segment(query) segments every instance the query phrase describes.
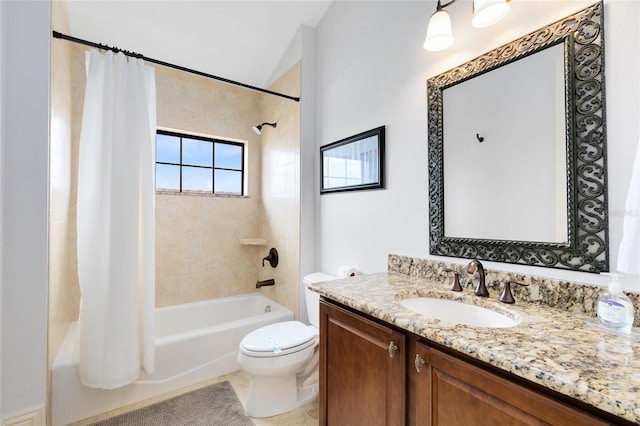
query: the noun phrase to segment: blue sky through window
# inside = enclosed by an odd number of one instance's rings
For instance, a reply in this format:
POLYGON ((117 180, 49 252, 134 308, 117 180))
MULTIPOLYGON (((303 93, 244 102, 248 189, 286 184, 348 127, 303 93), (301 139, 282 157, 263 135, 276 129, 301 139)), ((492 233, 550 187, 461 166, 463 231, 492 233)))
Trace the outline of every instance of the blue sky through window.
POLYGON ((242 144, 222 142, 211 139, 200 139, 178 134, 167 134, 158 132, 156 140, 156 190, 219 193, 239 195, 243 195, 243 154, 244 148, 242 144))
POLYGON ((156 141, 156 162, 179 163, 180 161, 180 139, 176 137, 162 134, 157 134, 156 141))
POLYGON ((216 162, 215 166, 218 168, 233 169, 242 169, 242 147, 236 145, 220 144, 219 143, 215 145, 215 158, 216 162))
POLYGON ((212 167, 213 161, 213 154, 212 143, 208 141, 195 140, 183 138, 182 145, 182 150, 183 156, 182 160, 183 164, 201 166, 212 167))

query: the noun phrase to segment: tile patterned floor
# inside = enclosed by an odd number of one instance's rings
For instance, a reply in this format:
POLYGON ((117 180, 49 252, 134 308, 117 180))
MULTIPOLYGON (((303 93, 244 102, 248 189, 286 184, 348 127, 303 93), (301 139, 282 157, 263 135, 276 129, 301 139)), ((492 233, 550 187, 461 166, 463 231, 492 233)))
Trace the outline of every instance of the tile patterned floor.
MULTIPOLYGON (((276 416, 264 418, 253 418, 254 423, 258 426, 318 426, 318 402, 317 399, 295 410, 276 416)), ((240 400, 244 405, 248 394, 249 382, 249 375, 242 371, 238 371, 226 376, 220 377, 219 380, 229 380, 240 400)))
MULTIPOLYGON (((249 381, 249 375, 241 370, 233 373, 191 386, 172 393, 163 395, 159 397, 150 399, 116 410, 75 423, 69 426, 84 426, 94 422, 161 401, 192 390, 207 386, 211 384, 226 380, 230 382, 236 392, 240 401, 244 404, 248 395, 249 381)), ((256 426, 318 426, 318 406, 317 399, 299 408, 281 415, 265 418, 252 418, 256 426)))

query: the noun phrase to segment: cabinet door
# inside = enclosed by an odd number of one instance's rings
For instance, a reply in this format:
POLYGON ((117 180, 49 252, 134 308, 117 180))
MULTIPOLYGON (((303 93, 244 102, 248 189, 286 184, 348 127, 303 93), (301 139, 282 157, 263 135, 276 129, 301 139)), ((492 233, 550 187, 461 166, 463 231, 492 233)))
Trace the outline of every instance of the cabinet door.
POLYGON ((428 362, 430 348, 415 340, 410 341, 409 359, 407 359, 408 367, 408 397, 407 412, 408 425, 413 426, 425 426, 438 423, 431 423, 431 367, 428 362))
POLYGON ((603 425, 607 423, 576 408, 471 364, 417 342, 417 352, 422 356, 426 355, 425 363, 416 384, 417 425, 547 425, 603 425))
POLYGON ((320 303, 320 425, 339 426, 376 426, 404 425, 404 367, 405 339, 404 335, 377 323, 325 302, 320 303))

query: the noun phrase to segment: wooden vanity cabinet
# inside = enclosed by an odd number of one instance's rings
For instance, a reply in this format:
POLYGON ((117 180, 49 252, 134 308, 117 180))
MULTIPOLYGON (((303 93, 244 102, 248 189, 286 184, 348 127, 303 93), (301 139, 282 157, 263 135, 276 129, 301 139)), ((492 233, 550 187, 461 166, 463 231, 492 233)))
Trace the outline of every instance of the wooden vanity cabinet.
POLYGON ((413 370, 411 374, 415 376, 411 392, 413 400, 409 406, 414 410, 410 424, 421 425, 551 425, 591 426, 611 424, 551 397, 495 374, 463 360, 431 347, 423 342, 414 341, 415 354, 413 370))
POLYGON ((621 419, 606 421, 579 408, 510 378, 507 373, 500 374, 476 361, 472 361, 438 348, 414 334, 396 329, 330 302, 320 301, 320 369, 319 422, 320 426, 402 425, 419 426, 442 425, 585 425, 630 424, 621 419), (390 341, 398 348, 391 358, 389 351, 390 341))
POLYGON ((354 314, 337 306, 321 302, 320 307, 320 366, 319 425, 360 426, 401 426, 405 424, 405 335, 388 327, 354 314))

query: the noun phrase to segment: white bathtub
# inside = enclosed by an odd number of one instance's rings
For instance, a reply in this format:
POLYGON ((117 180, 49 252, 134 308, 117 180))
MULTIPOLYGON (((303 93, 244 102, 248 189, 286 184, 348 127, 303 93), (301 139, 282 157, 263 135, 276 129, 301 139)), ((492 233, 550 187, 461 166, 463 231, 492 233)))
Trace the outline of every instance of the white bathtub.
POLYGON ((143 373, 131 384, 114 390, 101 390, 85 387, 79 382, 78 367, 78 333, 77 322, 71 325, 52 368, 52 426, 60 426, 172 391, 238 370, 237 353, 240 340, 249 332, 265 325, 293 319, 293 313, 285 307, 258 293, 242 295, 158 308, 156 313, 155 369, 151 375, 143 373))

